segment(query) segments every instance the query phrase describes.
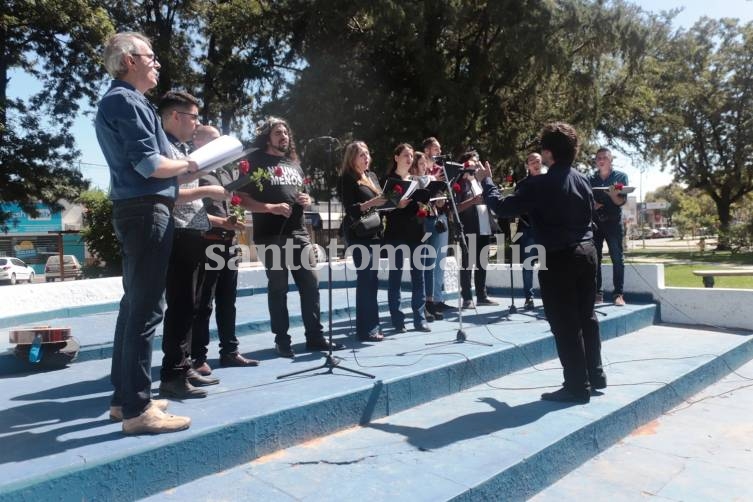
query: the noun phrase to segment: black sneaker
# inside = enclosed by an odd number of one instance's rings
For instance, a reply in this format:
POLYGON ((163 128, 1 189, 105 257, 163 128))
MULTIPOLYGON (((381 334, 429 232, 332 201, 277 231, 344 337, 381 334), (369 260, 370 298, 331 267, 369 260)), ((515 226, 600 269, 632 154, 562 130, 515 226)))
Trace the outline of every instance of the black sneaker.
POLYGON ((323 337, 315 339, 306 341, 306 351, 329 351, 330 349, 334 351, 341 350, 346 347, 342 344, 334 342, 333 341, 331 345, 326 338, 323 337))
POLYGON ((587 404, 590 400, 590 392, 586 391, 577 394, 564 387, 554 392, 548 393, 544 393, 540 396, 542 400, 557 402, 569 402, 581 404, 587 404))
POLYGON ((526 298, 524 305, 524 310, 529 311, 534 309, 535 307, 533 298, 526 298))
POLYGON ((462 307, 463 310, 469 309, 473 309, 476 307, 475 306, 472 300, 463 300, 462 307))
POLYGON ((275 343, 275 349, 279 356, 286 358, 290 358, 292 359, 296 356, 290 344, 275 343))
POLYGON ((435 316, 429 309, 427 305, 424 310, 425 318, 427 322, 434 322, 435 318, 435 316))

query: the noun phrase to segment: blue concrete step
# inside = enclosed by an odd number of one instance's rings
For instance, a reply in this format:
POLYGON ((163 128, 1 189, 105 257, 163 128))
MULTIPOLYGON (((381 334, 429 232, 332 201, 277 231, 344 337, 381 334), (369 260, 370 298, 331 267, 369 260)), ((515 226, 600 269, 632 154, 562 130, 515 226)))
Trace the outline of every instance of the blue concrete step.
MULTIPOLYGON (((371 501, 507 501, 526 500, 591 457, 751 359, 753 355, 753 337, 727 332, 716 332, 670 326, 652 326, 604 343, 604 354, 610 386, 587 405, 569 405, 540 401, 539 392, 559 386, 561 370, 553 360, 358 427, 264 456, 252 462, 156 494, 146 500, 239 500, 250 497, 278 501, 366 500, 371 501)), ((572 498, 552 497, 548 500, 573 500, 594 499, 594 494, 580 487, 572 498)), ((613 490, 602 490, 600 499, 625 499, 613 490)), ((612 464, 610 468, 619 478, 623 463, 612 464)), ((715 490, 704 491, 717 497, 725 491, 719 484, 715 490)))
POLYGON ((753 362, 748 362, 729 375, 700 392, 662 416, 637 429, 627 437, 571 472, 532 498, 532 502, 559 502, 573 500, 653 500, 674 501, 751 500, 750 480, 753 476, 753 439, 750 416, 753 405, 753 362))
MULTIPOLYGON (((4 475, 0 483, 0 500, 36 499, 91 500, 126 500, 146 496, 244 463, 279 450, 359 424, 364 424, 548 360, 556 355, 548 324, 540 318, 541 310, 507 316, 497 308, 485 307, 464 314, 464 328, 470 340, 493 344, 489 347, 470 343, 456 344, 457 312, 432 325, 432 333, 395 333, 389 329, 389 318, 382 318, 388 340, 375 344, 355 342, 349 319, 335 322, 334 338, 347 344, 349 350, 338 352, 344 366, 375 374, 375 380, 360 377, 336 368, 331 376, 319 371, 292 378, 276 379, 280 374, 321 365, 322 354, 304 352, 302 327, 291 331, 298 357, 293 361, 276 357, 272 349, 272 334, 244 338, 241 345, 245 354, 263 361, 258 368, 221 368, 213 372, 223 381, 209 390, 209 398, 170 404, 170 412, 192 416, 193 424, 189 430, 170 435, 127 437, 106 418, 109 398, 109 360, 86 360, 63 370, 4 377, 4 391, 0 396, 0 466, 4 475), (430 342, 447 342, 441 345, 427 346, 430 342)), ((657 311, 655 305, 632 305, 622 308, 605 306, 600 320, 605 340, 652 325, 657 311)), ((153 376, 157 378, 161 352, 154 352, 153 376)), ((209 354, 218 354, 214 342, 209 354)))
MULTIPOLYGON (((95 359, 109 359, 112 355, 112 342, 117 316, 117 304, 101 304, 60 313, 59 309, 48 313, 40 313, 24 317, 26 326, 43 325, 71 328, 71 333, 82 345, 75 363, 95 359)), ((265 290, 258 288, 245 288, 239 290, 239 296, 236 302, 236 335, 240 337, 270 332, 270 322, 265 290)), ((0 338, 0 376, 30 371, 34 369, 33 365, 17 359, 13 353, 14 346, 9 343, 8 337, 0 338)), ((333 319, 350 319, 355 317, 355 293, 354 288, 347 289, 342 287, 332 291, 333 319)), ((296 290, 292 287, 287 299, 291 326, 302 326, 300 298, 296 290)), ((322 325, 328 321, 329 297, 325 286, 321 293, 322 325)), ((386 288, 378 293, 380 312, 388 312, 386 288)), ((213 341, 218 339, 214 313, 210 320, 210 337, 213 341)), ((163 327, 161 323, 155 330, 155 346, 160 346, 163 327)), ((457 293, 447 294, 447 301, 457 302, 457 293)), ((403 305, 409 303, 409 294, 403 294, 403 305)), ((14 323, 9 329, 19 325, 14 323)))

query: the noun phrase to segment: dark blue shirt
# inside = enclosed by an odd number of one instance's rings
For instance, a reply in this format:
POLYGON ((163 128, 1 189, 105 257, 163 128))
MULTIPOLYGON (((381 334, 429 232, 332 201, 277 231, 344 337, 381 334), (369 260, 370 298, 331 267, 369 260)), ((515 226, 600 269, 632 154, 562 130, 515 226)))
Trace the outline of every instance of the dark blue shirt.
MULTIPOLYGON (((598 221, 620 221, 622 214, 622 206, 615 205, 605 190, 593 190, 595 202, 603 204, 603 207, 598 210, 596 216, 598 221)), ((628 178, 625 173, 613 169, 607 179, 602 179, 598 171, 589 177, 590 187, 609 187, 617 183, 621 183, 625 186, 628 186, 628 178)), ((626 200, 627 195, 621 195, 622 200, 626 200)))
POLYGON ((177 193, 177 178, 150 178, 159 164, 162 156, 169 157, 170 145, 155 109, 145 96, 128 83, 120 80, 114 80, 110 88, 100 102, 95 120, 95 128, 97 138, 110 170, 110 198, 114 200, 127 199, 147 195, 162 195, 175 200, 177 193))
POLYGON ((592 239, 592 212, 594 199, 589 182, 584 176, 569 165, 561 164, 553 164, 547 173, 533 177, 520 185, 517 192, 505 198, 489 177, 483 183, 485 203, 500 217, 507 218, 527 213, 532 223, 535 241, 543 246, 549 251, 556 251, 568 248, 580 242, 592 239))

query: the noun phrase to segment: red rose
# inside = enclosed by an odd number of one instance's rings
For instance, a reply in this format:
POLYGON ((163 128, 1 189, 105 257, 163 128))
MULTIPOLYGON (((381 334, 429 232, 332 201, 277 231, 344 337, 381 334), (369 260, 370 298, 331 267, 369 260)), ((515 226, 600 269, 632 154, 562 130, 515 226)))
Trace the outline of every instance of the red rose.
POLYGON ((238 164, 239 171, 241 175, 247 175, 250 169, 250 165, 249 162, 245 159, 242 159, 238 164))
POLYGON ((464 168, 472 168, 473 166, 473 165, 470 160, 464 163, 464 168))
POLYGON ((400 185, 395 185, 393 189, 394 193, 398 195, 402 195, 404 192, 404 190, 402 186, 400 185))
POLYGON ((231 199, 231 204, 234 205, 240 205, 242 201, 242 199, 241 197, 237 195, 233 195, 231 199))
POLYGON ((310 185, 311 183, 311 179, 309 177, 305 177, 303 180, 303 184, 306 185, 310 185))
POLYGON ((283 175, 283 170, 280 166, 276 166, 274 170, 274 175, 277 177, 282 177, 283 175))
POLYGON ((457 182, 453 184, 452 187, 453 192, 458 193, 460 193, 462 189, 461 185, 457 182))
POLYGON ((615 190, 619 191, 623 189, 624 188, 624 184, 619 182, 615 182, 614 185, 615 190))
POLYGON ((423 208, 419 208, 416 213, 419 218, 424 218, 428 216, 428 211, 427 211, 423 208))
POLYGON ((512 175, 507 175, 505 179, 506 182, 512 184, 514 181, 514 179, 512 175))

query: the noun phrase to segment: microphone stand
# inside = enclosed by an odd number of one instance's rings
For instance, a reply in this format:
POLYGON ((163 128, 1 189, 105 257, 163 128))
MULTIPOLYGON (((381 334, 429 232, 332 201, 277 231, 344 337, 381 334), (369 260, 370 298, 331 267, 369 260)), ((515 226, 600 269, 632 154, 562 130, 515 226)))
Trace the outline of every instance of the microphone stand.
MULTIPOLYGON (((453 223, 447 223, 452 226, 455 235, 458 239, 461 249, 461 254, 457 269, 458 285, 460 288, 460 271, 462 267, 462 256, 468 256, 470 265, 470 258, 466 238, 453 193, 444 163, 442 163, 441 168, 444 176, 452 211, 453 223)), ((459 293, 458 304, 458 321, 459 325, 455 340, 426 343, 426 345, 442 345, 447 344, 470 343, 490 347, 494 345, 468 339, 463 327, 463 320, 462 295, 459 293)))
MULTIPOLYGON (((328 321, 328 332, 329 350, 324 361, 321 365, 281 375, 275 378, 281 379, 323 369, 328 369, 322 374, 333 374, 333 370, 336 368, 373 379, 375 375, 370 374, 340 365, 342 359, 333 355, 333 343, 332 339, 333 333, 333 317, 332 294, 333 285, 332 270, 332 256, 328 256, 328 300, 329 304, 328 321)), ((334 138, 328 138, 327 153, 328 167, 332 166, 332 146, 334 142, 340 143, 334 138)), ((328 210, 328 230, 331 236, 331 206, 332 192, 330 195, 327 206, 328 210)))

